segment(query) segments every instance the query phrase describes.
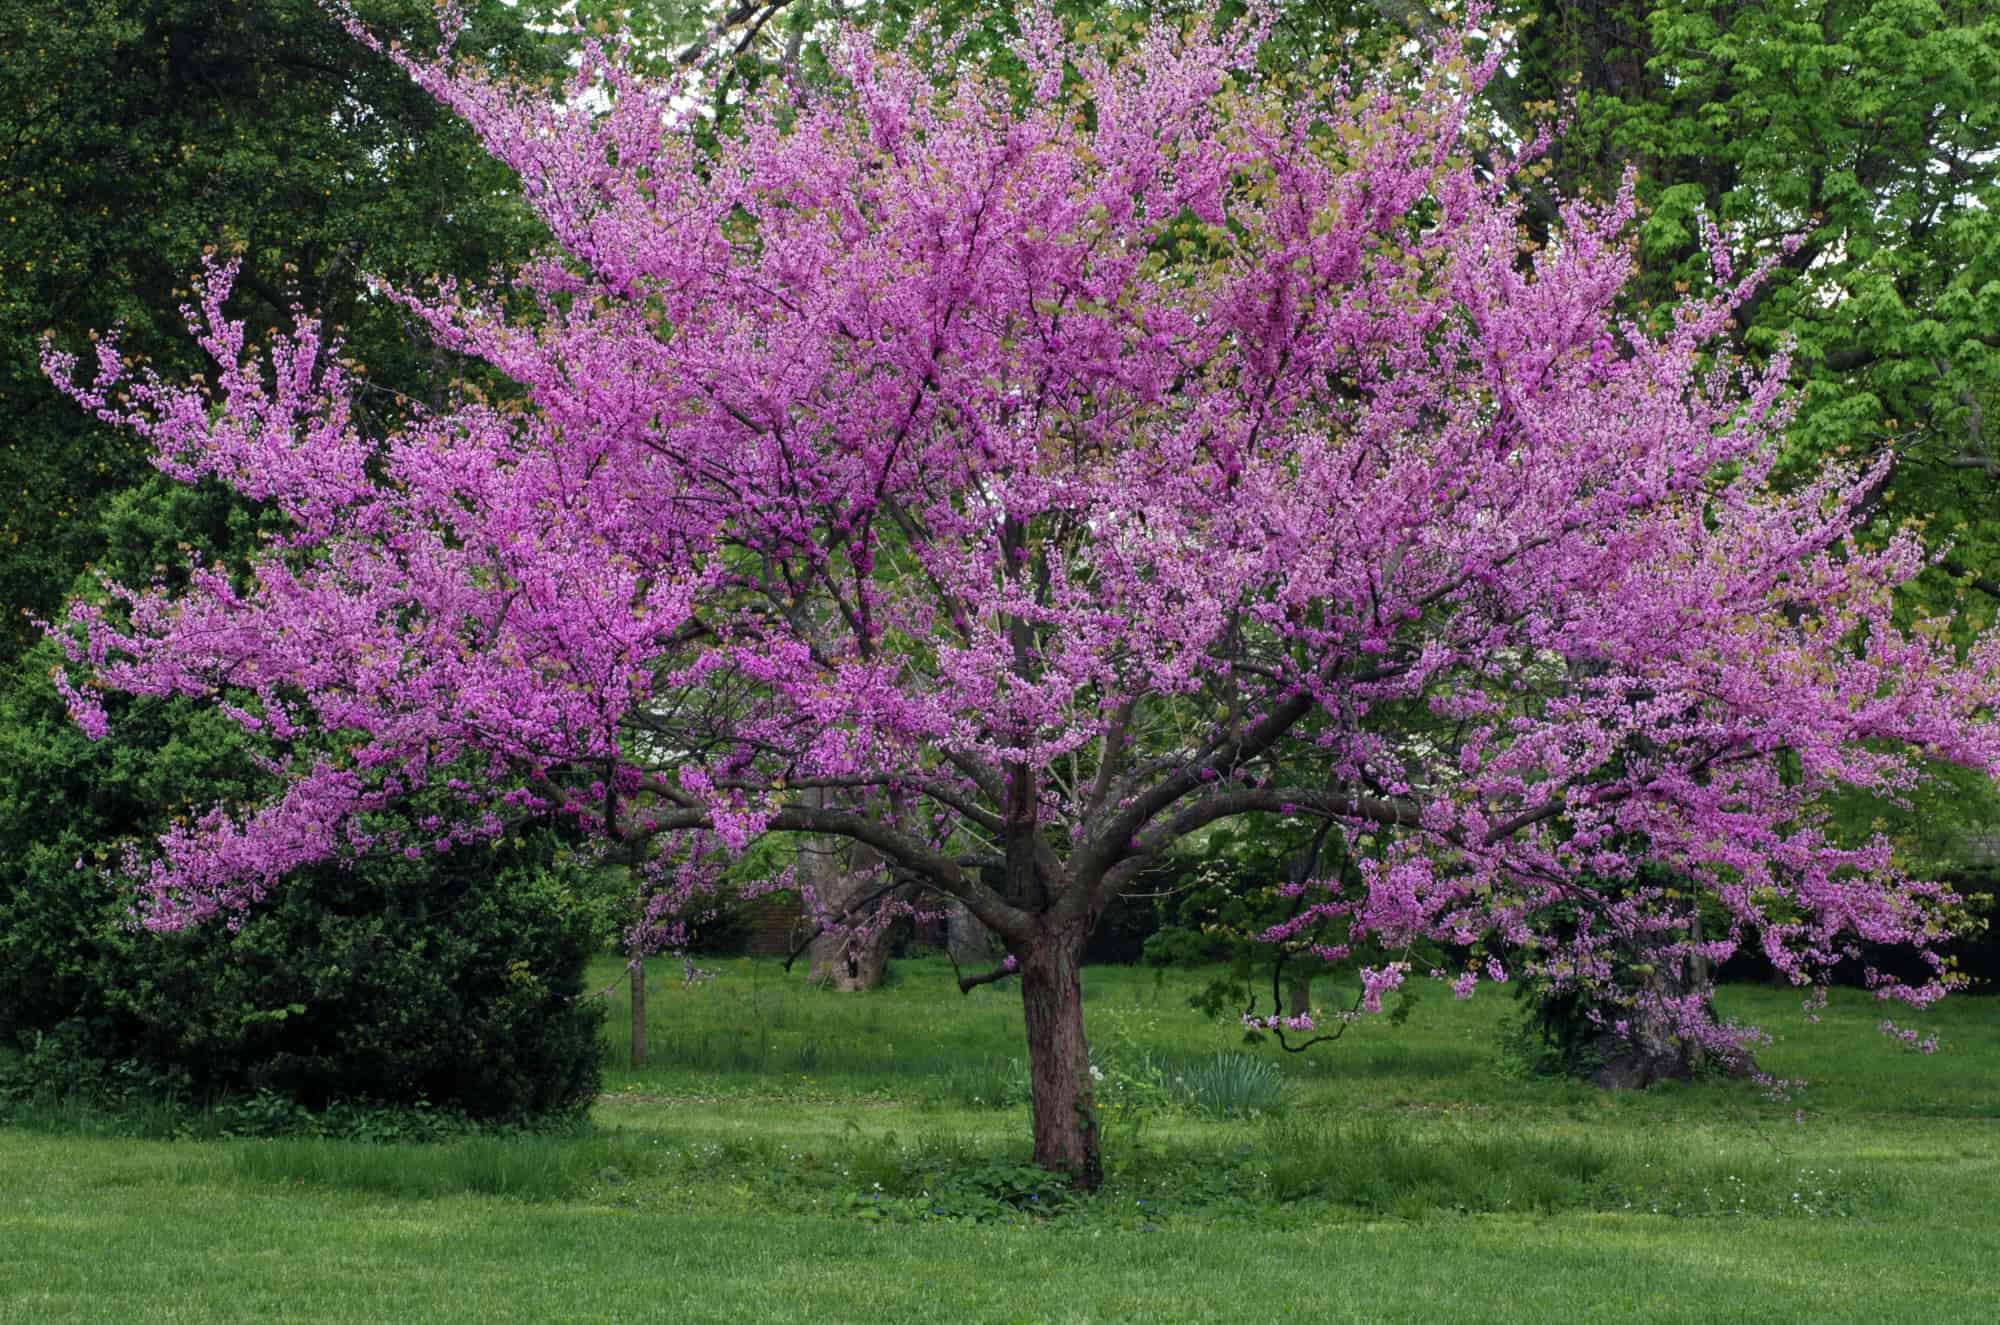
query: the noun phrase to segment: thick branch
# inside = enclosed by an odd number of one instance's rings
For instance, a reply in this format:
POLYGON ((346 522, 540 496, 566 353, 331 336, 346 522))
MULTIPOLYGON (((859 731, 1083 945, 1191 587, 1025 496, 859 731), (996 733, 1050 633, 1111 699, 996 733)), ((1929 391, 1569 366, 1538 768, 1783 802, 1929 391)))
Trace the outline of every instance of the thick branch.
POLYGON ((1123 759, 1136 702, 1128 698, 1117 706, 1101 740, 1098 770, 1082 807, 1082 817, 1087 821, 1099 813, 1112 784, 1117 764, 1123 759))
MULTIPOLYGON (((934 800, 966 819, 991 832, 999 832, 1004 825, 998 815, 976 803, 956 789, 927 778, 904 774, 881 774, 846 777, 821 777, 787 778, 783 784, 786 789, 799 790, 815 789, 880 790, 902 788, 934 800)), ((772 790, 771 781, 764 779, 738 778, 720 778, 714 780, 716 787, 757 792, 772 790)))
MULTIPOLYGON (((965 903, 980 920, 1004 936, 1023 934, 1033 925, 1032 917, 1007 901, 958 860, 937 851, 874 818, 844 810, 793 804, 782 807, 766 825, 772 830, 822 834, 847 838, 875 849, 890 862, 965 903)), ((654 833, 713 827, 709 812, 696 805, 684 805, 675 811, 648 819, 647 828, 654 833)))
POLYGON ((1100 878, 1130 852, 1141 831, 1157 815, 1204 785, 1203 773, 1229 768, 1270 748, 1311 711, 1314 700, 1302 690, 1237 737, 1212 743, 1210 749, 1149 789, 1137 795, 1098 830, 1072 860, 1072 877, 1087 883, 1100 878))
POLYGON ((980 986, 997 982, 1016 974, 1018 969, 1015 965, 1005 963, 985 972, 969 975, 960 975, 958 984, 962 994, 980 986))
POLYGON ((1421 827, 1422 808, 1413 801, 1390 799, 1343 791, 1316 791, 1293 788, 1245 788, 1219 792, 1195 800, 1170 818, 1151 826, 1130 844, 1129 853, 1105 873, 1096 893, 1100 900, 1108 900, 1132 880, 1145 865, 1174 842, 1210 824, 1250 812, 1292 813, 1348 822, 1362 821, 1386 827, 1411 828, 1421 827))

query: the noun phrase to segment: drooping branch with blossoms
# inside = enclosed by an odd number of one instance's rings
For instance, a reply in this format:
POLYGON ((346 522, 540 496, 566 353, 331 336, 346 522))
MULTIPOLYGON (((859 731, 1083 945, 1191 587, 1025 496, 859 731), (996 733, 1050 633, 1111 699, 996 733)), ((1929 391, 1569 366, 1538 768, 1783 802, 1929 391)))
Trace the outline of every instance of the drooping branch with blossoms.
MULTIPOLYGON (((1907 789, 1927 757, 1995 767, 1995 642, 1957 656, 1937 631, 1896 627, 1890 597, 1928 555, 1910 534, 1870 549, 1849 536, 1872 473, 1835 468, 1784 491, 1772 485, 1784 370, 1748 371, 1716 353, 1733 304, 1754 286, 1716 259, 1725 297, 1680 308, 1663 335, 1617 320, 1633 199, 1572 202, 1546 245, 1525 242, 1518 167, 1470 150, 1477 93, 1495 66, 1449 40, 1418 68, 1304 89, 1258 76, 1254 31, 1127 30, 1087 43, 1031 12, 1019 48, 1028 94, 987 70, 846 38, 831 87, 771 90, 713 143, 680 86, 650 86, 612 45, 593 47, 563 97, 497 82, 449 53, 385 52, 470 123, 520 179, 559 245, 502 287, 391 291, 442 345, 502 369, 520 394, 410 415, 381 437, 356 429, 340 348, 306 317, 256 351, 224 309, 232 269, 213 268, 190 318, 219 371, 192 385, 135 375, 106 341, 88 383, 60 353, 48 365, 86 407, 147 434, 166 473, 222 481, 290 518, 246 582, 202 569, 184 593, 131 585, 73 609, 62 636, 91 681, 67 691, 80 722, 101 728, 93 687, 210 696, 271 744, 273 799, 177 829, 138 872, 148 923, 172 928, 255 903, 300 865, 361 849, 457 850, 526 815, 565 815, 611 840, 695 862, 774 830, 841 836, 871 848, 894 877, 958 899, 1005 940, 1028 1009, 1037 1158, 1089 1182, 1100 1171, 1076 966, 1097 916, 1172 844, 1251 811, 1331 820, 1361 860, 1361 887, 1304 882, 1298 918, 1272 937, 1363 960, 1368 1003, 1403 978, 1391 955, 1418 939, 1508 953, 1519 968, 1590 986, 1611 936, 1671 931, 1682 904, 1633 880, 1652 861, 1718 899, 1729 919, 1706 953, 1755 943, 1792 979, 1815 983, 1859 941, 1935 947, 1954 915, 1949 891, 1902 875, 1886 842, 1838 842, 1815 805, 1830 788, 1907 789), (424 843, 383 840, 371 812, 442 784, 463 809, 424 843)), ((1920 1004, 1950 982, 1885 990, 1920 1004)), ((1468 992, 1486 966, 1440 973, 1468 992)), ((708 867, 662 871, 695 888, 708 867)))

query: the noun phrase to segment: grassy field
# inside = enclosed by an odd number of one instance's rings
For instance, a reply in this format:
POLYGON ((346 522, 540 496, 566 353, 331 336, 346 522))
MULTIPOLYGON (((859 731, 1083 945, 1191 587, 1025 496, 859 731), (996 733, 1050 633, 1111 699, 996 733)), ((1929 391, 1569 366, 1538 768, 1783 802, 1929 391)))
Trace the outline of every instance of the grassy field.
MULTIPOLYGON (((145 1139, 134 1126, 56 1110, 0 1131, 0 1321, 1454 1321, 1994 1321, 2000 1313, 2000 1006, 1961 999, 1927 1018, 1949 1047, 1928 1058, 1901 1051, 1872 1030, 1880 1013, 1862 996, 1839 996, 1815 1025, 1780 991, 1725 990, 1725 1010, 1773 1027, 1766 1068, 1811 1083, 1782 1103, 1740 1083, 1705 1083, 1616 1098, 1518 1072, 1494 1048, 1512 1002, 1427 992, 1403 1026, 1371 1023, 1306 1058, 1239 1057, 1235 1033, 1187 1010, 1195 977, 1107 967, 1088 972, 1087 1008, 1106 1101, 1109 1182, 1100 1196, 1076 1201, 1028 1167, 1019 1002, 1005 986, 957 996, 942 962, 900 962, 892 988, 859 997, 809 992, 769 963, 721 963, 718 978, 683 988, 679 966, 659 966, 651 999, 652 1067, 612 1066, 590 1124, 569 1135, 477 1137, 426 1145, 297 1140, 145 1139)), ((606 1031, 614 1064, 628 1027, 617 1003, 606 1031)))

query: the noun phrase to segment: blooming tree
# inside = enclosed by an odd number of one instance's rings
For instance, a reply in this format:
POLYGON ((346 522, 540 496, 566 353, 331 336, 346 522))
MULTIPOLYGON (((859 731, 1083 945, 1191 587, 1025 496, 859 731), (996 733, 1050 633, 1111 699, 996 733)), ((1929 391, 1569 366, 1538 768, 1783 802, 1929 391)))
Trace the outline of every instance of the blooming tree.
MULTIPOLYGON (((688 894, 715 878, 717 857, 775 829, 852 839, 895 881, 959 900, 1006 942, 1008 961, 964 986, 1018 974, 1029 1040, 1036 1158, 1089 1184, 1101 1173, 1078 979, 1083 942, 1107 904, 1173 842, 1250 811, 1329 820, 1362 864, 1356 879, 1297 883, 1301 913, 1274 938, 1361 960, 1365 1008, 1402 981, 1421 939, 1479 953, 1446 975, 1460 992, 1516 969, 1594 987, 1620 939, 1688 945, 1683 891, 1643 885, 1642 863, 1713 897, 1728 919, 1700 945, 1712 957, 1753 942, 1800 984, 1817 982, 1860 941, 1934 946, 1954 914, 1949 892, 1899 873, 1884 842, 1836 842, 1813 806, 1841 785, 1896 795, 1931 757, 1993 767, 1994 642, 1957 657, 1935 629, 1892 621, 1891 591, 1926 563, 1913 535, 1870 549, 1849 539, 1850 511, 1875 474, 1835 468, 1783 491, 1771 483, 1781 381, 1711 356, 1731 301, 1689 304, 1656 336, 1609 311, 1630 270, 1630 197, 1571 204, 1550 243, 1524 243, 1519 165, 1468 143, 1483 65, 1449 41, 1417 71, 1302 90, 1258 80, 1254 34, 1134 30, 1093 44, 1030 14, 1018 52, 1027 85, 848 37, 831 87, 766 94, 717 142, 683 96, 594 47, 565 97, 503 84, 450 57, 389 52, 512 166, 560 245, 500 288, 394 292, 442 345, 493 364, 521 387, 362 435, 347 407, 355 370, 307 317, 258 349, 224 311, 230 268, 212 270, 191 320, 219 368, 212 381, 175 385, 130 369, 106 341, 89 382, 60 354, 49 365, 86 406, 146 433, 169 475, 223 481, 288 518, 247 576, 202 566, 184 592, 128 585, 72 610, 62 634, 91 681, 65 684, 78 720, 102 729, 94 688, 210 696, 268 743, 277 792, 261 806, 219 806, 134 862, 147 923, 172 928, 252 905, 302 864, 366 850, 467 850, 527 815, 564 815, 659 862, 662 883, 688 894), (419 797, 426 838, 391 837, 375 811, 419 797)), ((1922 1004, 1952 981, 1939 978, 1882 992, 1922 1004)))

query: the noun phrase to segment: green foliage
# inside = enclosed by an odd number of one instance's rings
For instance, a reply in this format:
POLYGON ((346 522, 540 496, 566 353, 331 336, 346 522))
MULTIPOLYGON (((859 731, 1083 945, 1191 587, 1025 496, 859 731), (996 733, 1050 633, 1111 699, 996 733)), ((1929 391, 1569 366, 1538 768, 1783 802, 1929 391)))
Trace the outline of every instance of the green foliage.
MULTIPOLYGON (((30 1059, 47 1068, 59 1057, 110 1081, 202 1094, 268 1091, 317 1109, 342 1096, 409 1103, 423 1098, 486 1119, 571 1111, 595 1093, 601 1009, 578 999, 584 965, 598 944, 580 867, 557 865, 561 844, 548 835, 413 861, 398 857, 319 869, 285 887, 233 929, 219 923, 179 935, 155 935, 131 925, 129 883, 115 873, 123 847, 214 804, 249 800, 261 787, 254 742, 223 716, 186 698, 136 699, 116 704, 113 739, 93 744, 72 725, 47 675, 61 656, 44 642, 0 694, 0 1043, 60 1046, 30 1059)), ((108 568, 117 575, 145 580, 190 536, 225 550, 247 546, 257 517, 215 490, 152 482, 115 496, 104 521, 108 568)))
POLYGON ((593 1097, 598 1081, 600 1006, 581 998, 583 965, 596 946, 587 915, 564 880, 532 851, 497 864, 477 859, 448 867, 402 862, 315 871, 232 929, 217 925, 178 935, 154 935, 124 926, 120 893, 108 883, 28 877, 0 895, 9 932, 27 932, 33 944, 9 942, 0 966, 11 992, 6 1030, 15 1042, 37 1046, 26 1066, 59 1069, 41 1088, 101 1093, 94 1081, 113 1081, 201 1096, 266 1091, 297 1107, 321 1109, 342 1098, 411 1104, 427 1100, 485 1119, 570 1113, 593 1097), (63 978, 43 991, 34 986, 36 973, 54 967, 63 978))
POLYGON ((1863 840, 1876 832, 1886 834, 1896 845, 1899 858, 1906 867, 1925 874, 1958 877, 1975 876, 1992 871, 1995 861, 1994 825, 2000 824, 2000 786, 1980 772, 1940 763, 1928 769, 1934 782, 1916 802, 1900 805, 1852 791, 1829 806, 1836 827, 1851 840, 1863 840))
MULTIPOLYGON (((0 0, 0 224, 0 604, 0 672, 35 640, 27 615, 53 615, 79 569, 105 552, 102 504, 146 473, 143 443, 80 412, 43 379, 37 357, 44 331, 68 348, 120 326, 124 344, 172 376, 203 369, 179 311, 206 250, 242 258, 236 305, 256 332, 289 321, 295 304, 344 327, 348 355, 366 367, 363 416, 401 408, 404 397, 436 401, 452 377, 453 361, 410 333, 402 311, 364 292, 370 274, 410 283, 444 271, 475 276, 523 256, 542 232, 472 135, 388 62, 355 42, 315 0, 83 0, 53 8, 36 0, 0 0)), ((524 70, 560 68, 560 48, 530 31, 503 0, 474 4, 466 51, 524 70)), ((385 36, 435 41, 436 12, 429 0, 358 0, 356 11, 385 36)))
POLYGON ((1629 160, 1649 212, 1639 237, 1651 299, 1710 281, 1697 211, 1725 226, 1733 249, 1777 258, 1782 238, 1799 240, 1743 314, 1743 346, 1762 355, 1795 341, 1794 374, 1803 391, 1792 440, 1799 462, 1896 454, 1896 468, 1875 497, 1876 533, 1916 520, 1934 542, 1954 541, 1953 555, 1911 609, 1934 611, 1961 604, 1962 590, 1978 587, 1978 597, 1961 605, 1961 630, 1991 619, 2000 576, 2000 498, 1990 430, 2000 396, 2000 142, 2000 19, 1990 5, 1908 0, 1815 0, 1805 5, 1734 5, 1711 0, 1622 0, 1614 5, 1524 4, 1528 24, 1517 74, 1502 92, 1519 103, 1563 99, 1573 105, 1572 126, 1555 155, 1556 178, 1608 191, 1629 160))
POLYGON ((1285 1076, 1271 1060, 1239 1051, 1219 1053, 1183 1067, 1172 1079, 1178 1093, 1193 1112, 1217 1118, 1251 1118, 1276 1115, 1283 1110, 1288 1086, 1285 1076))
MULTIPOLYGON (((1190 997, 1190 1005, 1208 1017, 1233 1016, 1252 1009, 1266 1014, 1288 1010, 1296 989, 1309 992, 1314 1006, 1330 1004, 1328 980, 1340 973, 1342 964, 1328 964, 1300 941, 1276 946, 1260 938, 1268 929, 1297 915, 1306 898, 1284 895, 1284 885, 1310 879, 1339 878, 1348 889, 1359 885, 1359 876, 1340 829, 1321 834, 1305 821, 1251 813, 1207 832, 1148 878, 1164 896, 1160 906, 1167 919, 1145 945, 1146 961, 1160 967, 1227 964, 1190 997)), ((1427 943, 1412 959, 1422 968, 1456 964, 1446 954, 1427 943)), ((1407 1016, 1414 994, 1406 987, 1396 995, 1389 1014, 1393 1023, 1407 1016)), ((1312 941, 1338 943, 1340 935, 1321 929, 1312 941)), ((1266 1037, 1253 1030, 1244 1039, 1254 1045, 1266 1037)))
POLYGON ((1517 1006, 1517 1018, 1498 1037, 1497 1049, 1507 1069, 1541 1077, 1567 1077, 1585 1081, 1605 1065, 1603 1030, 1588 1020, 1585 1001, 1571 991, 1556 991, 1544 981, 1522 978, 1515 981, 1511 995, 1517 1006))
POLYGON ((106 1063, 73 1022, 47 1034, 38 1033, 25 1054, 0 1050, 0 1124, 50 1134, 186 1141, 277 1139, 354 1143, 361 1147, 431 1146, 467 1138, 568 1135, 584 1126, 580 1110, 511 1119, 484 1117, 419 1098, 404 1103, 342 1097, 316 1109, 270 1089, 198 1099, 186 1093, 184 1077, 130 1058, 106 1063))
POLYGON ((426 1099, 482 1117, 513 1118, 574 1111, 595 1094, 600 1008, 579 998, 594 936, 568 882, 547 867, 543 850, 525 849, 491 862, 481 859, 383 863, 323 871, 295 882, 233 932, 221 927, 154 941, 135 955, 143 969, 134 987, 117 992, 118 1009, 137 1023, 135 1054, 185 1069, 198 1089, 267 1089, 315 1108, 342 1096, 405 1103, 426 1099))

